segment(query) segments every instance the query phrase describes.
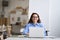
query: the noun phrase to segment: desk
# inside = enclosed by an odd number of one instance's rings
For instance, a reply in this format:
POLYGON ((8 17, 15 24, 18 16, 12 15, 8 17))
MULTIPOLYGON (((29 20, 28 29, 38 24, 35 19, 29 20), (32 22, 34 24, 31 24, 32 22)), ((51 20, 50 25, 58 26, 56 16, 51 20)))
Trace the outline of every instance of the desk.
POLYGON ((46 38, 48 37, 44 38, 35 38, 23 37, 9 37, 6 39, 4 40, 60 40, 60 38, 46 38))

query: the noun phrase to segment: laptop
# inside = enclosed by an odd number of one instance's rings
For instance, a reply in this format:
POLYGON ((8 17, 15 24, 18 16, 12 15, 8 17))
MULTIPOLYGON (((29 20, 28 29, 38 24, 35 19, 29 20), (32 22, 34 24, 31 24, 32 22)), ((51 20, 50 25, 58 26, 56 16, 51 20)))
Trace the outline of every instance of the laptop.
POLYGON ((38 27, 29 27, 29 37, 44 37, 44 29, 41 27, 42 28, 38 27))

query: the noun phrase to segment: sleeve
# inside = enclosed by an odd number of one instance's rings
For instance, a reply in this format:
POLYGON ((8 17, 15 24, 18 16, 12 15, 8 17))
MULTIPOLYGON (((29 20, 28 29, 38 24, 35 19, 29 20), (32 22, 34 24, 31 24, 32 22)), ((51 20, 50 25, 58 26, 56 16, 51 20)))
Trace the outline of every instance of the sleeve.
POLYGON ((43 23, 40 23, 40 26, 44 28, 44 36, 46 36, 47 35, 46 30, 46 29, 43 23))
POLYGON ((26 25, 25 26, 23 33, 24 34, 30 33, 29 32, 29 25, 28 24, 26 25))

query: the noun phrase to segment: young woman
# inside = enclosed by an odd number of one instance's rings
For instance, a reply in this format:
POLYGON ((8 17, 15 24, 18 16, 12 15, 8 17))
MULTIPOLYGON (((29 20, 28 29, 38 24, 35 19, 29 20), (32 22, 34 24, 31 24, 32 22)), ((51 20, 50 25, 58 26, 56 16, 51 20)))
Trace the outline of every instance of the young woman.
POLYGON ((25 27, 24 32, 23 30, 23 34, 29 35, 29 27, 39 27, 40 29, 40 27, 44 28, 45 32, 44 30, 44 35, 46 35, 46 31, 44 27, 43 22, 42 24, 38 14, 36 13, 32 13, 32 14, 28 23, 25 27))

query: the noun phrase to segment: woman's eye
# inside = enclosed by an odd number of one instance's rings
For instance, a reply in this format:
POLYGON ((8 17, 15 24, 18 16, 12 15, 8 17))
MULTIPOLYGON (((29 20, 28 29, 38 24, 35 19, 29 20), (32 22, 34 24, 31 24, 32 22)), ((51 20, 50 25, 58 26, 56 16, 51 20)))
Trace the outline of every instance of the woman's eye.
POLYGON ((32 17, 35 18, 39 18, 37 17, 32 17))

